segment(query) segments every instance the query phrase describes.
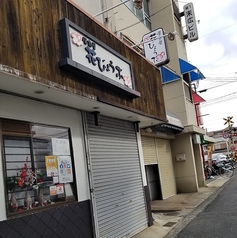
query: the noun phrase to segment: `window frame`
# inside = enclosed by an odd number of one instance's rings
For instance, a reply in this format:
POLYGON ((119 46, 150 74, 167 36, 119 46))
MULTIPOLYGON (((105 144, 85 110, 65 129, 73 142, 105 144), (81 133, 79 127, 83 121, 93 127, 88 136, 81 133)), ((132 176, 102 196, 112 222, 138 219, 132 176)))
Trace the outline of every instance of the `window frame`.
POLYGON ((142 5, 142 9, 139 10, 135 8, 133 4, 133 0, 131 0, 127 2, 125 2, 127 0, 122 0, 125 4, 133 13, 150 31, 151 29, 151 22, 149 10, 149 0, 143 0, 142 5))
POLYGON ((186 99, 190 101, 191 102, 193 102, 192 96, 192 92, 190 80, 190 76, 189 73, 185 73, 183 74, 182 75, 183 79, 184 89, 186 99))
MULTIPOLYGON (((55 207, 77 201, 78 200, 77 195, 75 166, 74 161, 72 146, 72 140, 70 128, 66 127, 51 125, 47 125, 36 123, 31 123, 4 119, 0 119, 0 123, 2 124, 2 121, 9 123, 29 125, 31 133, 20 133, 16 132, 16 135, 13 135, 14 130, 8 133, 1 127, 2 155, 3 170, 4 182, 5 202, 6 212, 7 218, 17 217, 26 215, 30 213, 33 213, 50 208, 55 207), (19 176, 18 172, 14 175, 7 176, 10 170, 17 171, 18 167, 16 168, 12 168, 8 166, 8 163, 19 165, 19 170, 22 170, 22 164, 26 164, 29 165, 29 170, 36 171, 36 163, 45 163, 45 158, 49 154, 37 154, 34 146, 39 142, 39 138, 34 137, 32 131, 33 126, 38 126, 44 128, 50 128, 53 130, 60 130, 64 131, 69 144, 69 155, 71 164, 72 180, 71 182, 65 182, 59 181, 55 184, 54 178, 47 176, 46 164, 43 164, 45 170, 46 170, 42 184, 45 182, 46 186, 41 188, 43 192, 43 188, 47 190, 47 193, 44 192, 44 198, 47 197, 47 203, 43 206, 38 206, 36 204, 40 190, 30 188, 29 190, 24 188, 21 192, 19 184, 19 176), (21 154, 23 159, 24 155, 25 156, 30 158, 29 161, 24 161, 18 160, 12 162, 10 156, 7 162, 7 157, 8 153, 6 151, 7 148, 12 148, 16 149, 16 154, 12 153, 12 155, 17 155, 17 148, 29 148, 29 154, 21 154), (15 192, 21 195, 16 200, 20 202, 15 210, 10 210, 11 196, 13 193, 15 197, 15 192), (24 147, 23 143, 23 147, 19 147, 19 144, 14 147, 14 144, 6 146, 7 139, 9 141, 26 141, 29 143, 29 147, 24 147), (32 209, 26 209, 24 202, 28 191, 30 191, 31 202, 35 205, 32 209), (9 189, 8 178, 12 178, 17 177, 17 184, 15 189, 9 189), (63 194, 58 193, 54 197, 50 192, 51 187, 62 188, 63 194), (69 188, 70 186, 71 196, 67 196, 66 188, 69 188), (43 156, 43 161, 37 160, 37 156, 43 156), (46 183, 50 180, 54 182, 49 184, 46 183), (25 192, 25 197, 23 197, 23 192, 25 192), (24 199, 23 206, 22 203, 23 198, 24 199)), ((49 143, 54 138, 49 136, 49 143)), ((53 154, 52 149, 52 144, 51 147, 51 154, 53 154)), ((57 161, 60 156, 57 156, 57 161)), ((47 136, 47 133, 44 135, 47 136)), ((35 183, 38 185, 38 182, 35 183)), ((60 171, 58 168, 58 172, 60 171)))

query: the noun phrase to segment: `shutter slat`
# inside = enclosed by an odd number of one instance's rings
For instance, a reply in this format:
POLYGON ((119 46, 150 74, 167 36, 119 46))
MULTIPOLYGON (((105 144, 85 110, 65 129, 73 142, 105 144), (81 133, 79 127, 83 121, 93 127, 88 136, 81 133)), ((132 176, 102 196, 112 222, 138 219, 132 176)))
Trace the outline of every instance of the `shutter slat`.
POLYGON ((98 119, 100 127, 95 126, 93 115, 87 113, 87 132, 91 165, 91 170, 96 208, 97 218, 100 238, 109 237, 130 237, 134 235, 147 227, 147 218, 145 202, 139 156, 136 134, 135 128, 133 123, 103 116, 98 115, 98 119))
POLYGON ((172 196, 176 194, 176 184, 175 180, 173 163, 172 158, 170 143, 168 140, 160 139, 156 139, 156 144, 158 152, 158 160, 160 175, 161 187, 162 191, 163 199, 165 199, 172 196))

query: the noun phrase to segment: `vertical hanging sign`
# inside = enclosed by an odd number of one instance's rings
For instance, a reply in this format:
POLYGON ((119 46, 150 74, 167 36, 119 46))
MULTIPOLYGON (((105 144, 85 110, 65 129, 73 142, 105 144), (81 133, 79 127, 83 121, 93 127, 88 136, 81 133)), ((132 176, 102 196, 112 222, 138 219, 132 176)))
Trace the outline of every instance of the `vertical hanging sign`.
POLYGON ((189 3, 185 5, 184 4, 183 11, 184 9, 184 14, 186 25, 187 33, 187 37, 190 42, 194 41, 198 39, 198 34, 196 21, 194 11, 193 3, 189 3))
POLYGON ((162 28, 158 28, 158 29, 143 36, 142 41, 144 45, 145 57, 152 62, 157 66, 162 66, 160 65, 168 64, 170 60, 168 54, 168 52, 166 44, 164 31, 162 28))

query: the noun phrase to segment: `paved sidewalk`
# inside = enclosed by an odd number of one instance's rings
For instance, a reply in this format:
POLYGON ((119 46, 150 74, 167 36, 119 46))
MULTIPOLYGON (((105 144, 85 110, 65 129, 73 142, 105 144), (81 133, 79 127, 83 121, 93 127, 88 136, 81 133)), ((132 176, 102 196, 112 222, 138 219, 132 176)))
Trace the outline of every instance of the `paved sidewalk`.
POLYGON ((195 193, 190 193, 178 194, 170 198, 163 200, 157 200, 151 202, 152 215, 154 220, 154 225, 146 229, 133 237, 134 238, 164 238, 162 237, 172 238, 172 230, 182 223, 185 217, 186 217, 193 211, 210 198, 218 194, 218 190, 220 190, 222 186, 229 180, 218 176, 213 179, 208 179, 206 182, 206 187, 199 188, 199 192, 195 193))

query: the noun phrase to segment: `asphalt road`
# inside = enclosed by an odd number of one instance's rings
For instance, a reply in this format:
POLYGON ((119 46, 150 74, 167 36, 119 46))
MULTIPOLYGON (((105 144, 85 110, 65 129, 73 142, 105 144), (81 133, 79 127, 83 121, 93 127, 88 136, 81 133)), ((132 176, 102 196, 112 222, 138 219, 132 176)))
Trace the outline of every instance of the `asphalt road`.
POLYGON ((203 211, 202 211, 185 226, 178 235, 175 236, 175 238, 237 238, 237 177, 236 173, 231 180, 215 198, 214 200, 207 205, 203 211))

